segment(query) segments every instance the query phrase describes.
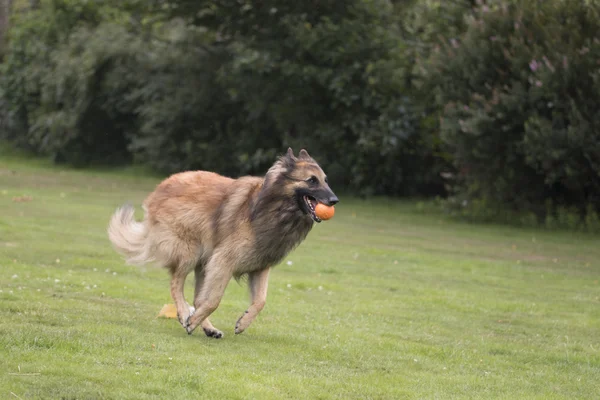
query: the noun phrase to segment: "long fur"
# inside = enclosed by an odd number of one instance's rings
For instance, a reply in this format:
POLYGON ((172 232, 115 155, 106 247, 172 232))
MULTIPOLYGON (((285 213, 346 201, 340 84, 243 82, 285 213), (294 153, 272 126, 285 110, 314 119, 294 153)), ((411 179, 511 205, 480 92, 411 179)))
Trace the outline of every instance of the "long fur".
MULTIPOLYGON (((234 179, 205 171, 191 171, 175 174, 161 182, 145 200, 143 206, 145 213, 142 223, 135 221, 133 208, 130 204, 117 209, 111 218, 108 228, 108 236, 114 247, 131 264, 137 265, 153 262, 168 268, 172 276, 171 293, 177 306, 180 321, 189 332, 200 322, 207 335, 217 337, 217 331, 206 318, 216 308, 228 279, 248 274, 253 296, 266 296, 267 272, 304 240, 314 224, 313 219, 302 206, 301 194, 313 191, 314 196, 335 196, 328 186, 323 171, 304 149, 295 157, 290 149, 287 154, 278 159, 263 177, 243 177, 234 179), (186 276, 195 270, 196 286, 194 302, 197 312, 189 322, 190 309, 183 297, 183 287, 186 276), (317 175, 321 183, 318 187, 308 187, 307 179, 317 175)), ((241 318, 241 331, 252 319, 241 318)), ((264 304, 264 299, 253 298, 253 304, 264 304)), ((262 307, 254 306, 252 315, 256 315, 262 307)))
POLYGON ((124 255, 128 264, 139 265, 155 261, 149 253, 149 249, 147 243, 148 230, 146 224, 135 221, 134 216, 135 211, 132 205, 128 204, 118 208, 111 218, 108 228, 108 236, 114 247, 118 252, 124 255))

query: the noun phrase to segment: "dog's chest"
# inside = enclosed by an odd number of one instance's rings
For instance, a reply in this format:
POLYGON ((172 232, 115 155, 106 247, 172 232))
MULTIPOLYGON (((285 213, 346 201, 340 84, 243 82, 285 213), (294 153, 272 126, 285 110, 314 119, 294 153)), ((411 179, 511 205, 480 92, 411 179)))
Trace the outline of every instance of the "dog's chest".
POLYGON ((267 231, 263 231, 261 235, 256 237, 254 249, 254 259, 259 260, 257 267, 262 268, 266 266, 274 266, 277 264, 306 238, 312 227, 312 222, 308 222, 304 219, 287 221, 278 225, 267 231))

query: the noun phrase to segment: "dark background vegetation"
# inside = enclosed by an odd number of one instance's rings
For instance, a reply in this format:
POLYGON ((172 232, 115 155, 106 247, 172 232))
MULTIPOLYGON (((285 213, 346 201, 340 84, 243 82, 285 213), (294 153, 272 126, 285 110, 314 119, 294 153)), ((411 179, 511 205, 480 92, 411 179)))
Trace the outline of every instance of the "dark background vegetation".
POLYGON ((298 150, 303 146, 324 165, 334 187, 354 194, 439 198, 448 212, 470 218, 597 231, 600 223, 600 5, 598 0, 453 0, 393 1, 375 0, 265 1, 119 0, 0 0, 1 69, 0 74, 0 138, 20 148, 75 166, 145 164, 164 174, 187 169, 207 169, 233 176, 262 173, 289 145, 298 150))

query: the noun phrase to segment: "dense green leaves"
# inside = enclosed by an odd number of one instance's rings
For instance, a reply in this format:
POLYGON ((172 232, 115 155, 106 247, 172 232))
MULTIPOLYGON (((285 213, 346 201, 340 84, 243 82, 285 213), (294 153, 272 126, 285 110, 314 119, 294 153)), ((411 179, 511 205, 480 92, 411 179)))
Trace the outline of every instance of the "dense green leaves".
POLYGON ((96 162, 143 162, 164 173, 200 167, 233 176, 262 173, 287 146, 306 147, 326 168, 333 185, 360 194, 429 195, 444 194, 441 175, 455 177, 446 182, 451 204, 459 204, 464 214, 473 207, 492 217, 497 211, 529 212, 542 221, 562 209, 589 215, 600 201, 599 74, 599 5, 597 1, 562 0, 540 1, 510 0, 402 1, 368 0, 303 2, 234 0, 212 1, 169 0, 123 1, 45 0, 38 9, 15 13, 0 88, 1 137, 62 161, 80 165, 96 162))
POLYGON ((107 162, 121 162, 129 158, 124 137, 125 116, 111 104, 111 100, 116 100, 126 82, 121 80, 123 67, 116 60, 129 57, 134 38, 123 27, 107 20, 117 20, 118 11, 100 3, 54 0, 44 4, 43 8, 17 16, 15 25, 11 32, 10 50, 3 66, 3 84, 7 130, 2 134, 23 146, 41 153, 51 154, 56 160, 81 165, 94 161, 107 162), (109 77, 115 78, 109 84, 109 77))
POLYGON ((518 1, 511 5, 504 2, 496 7, 480 7, 468 22, 467 31, 457 39, 451 40, 430 59, 429 76, 438 83, 439 104, 444 106, 441 128, 442 137, 453 155, 462 180, 460 195, 487 201, 490 207, 494 205, 521 211, 530 211, 542 218, 556 206, 577 208, 583 215, 588 204, 600 204, 600 136, 599 123, 600 90, 598 78, 600 71, 600 23, 598 3, 570 0, 547 2, 518 1))
POLYGON ((361 193, 399 194, 440 193, 441 187, 437 168, 422 173, 434 159, 429 143, 419 136, 416 104, 404 87, 404 72, 411 68, 404 56, 408 47, 402 42, 391 3, 383 0, 330 1, 313 3, 213 1, 128 2, 124 3, 56 0, 43 2, 41 10, 22 15, 10 41, 12 52, 5 65, 4 85, 11 129, 5 134, 21 144, 74 164, 125 160, 132 156, 165 173, 194 168, 210 169, 230 175, 263 172, 286 146, 305 147, 327 167, 333 184, 361 193))

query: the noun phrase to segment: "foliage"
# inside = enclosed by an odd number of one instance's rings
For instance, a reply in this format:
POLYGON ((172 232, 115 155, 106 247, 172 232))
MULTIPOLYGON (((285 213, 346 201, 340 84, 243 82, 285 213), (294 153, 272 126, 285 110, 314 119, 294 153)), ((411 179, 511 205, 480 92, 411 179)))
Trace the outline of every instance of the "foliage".
POLYGON ((44 0, 37 9, 24 8, 15 14, 0 84, 0 138, 71 164, 140 162, 166 174, 186 169, 207 169, 233 176, 262 173, 287 146, 305 147, 322 163, 335 187, 357 193, 413 196, 452 195, 447 203, 457 214, 489 219, 520 215, 541 225, 563 218, 559 214, 579 215, 578 224, 600 212, 599 67, 599 4, 597 0, 495 0, 413 1, 364 0, 307 2, 231 0, 205 1, 177 0, 44 0), (452 178, 444 187, 441 175, 452 178))
POLYGON ((202 39, 186 40, 181 50, 173 50, 172 58, 163 65, 177 64, 178 73, 168 72, 176 80, 193 72, 200 87, 181 88, 167 83, 169 77, 159 81, 164 94, 163 102, 182 101, 168 124, 160 114, 165 108, 160 104, 148 107, 146 101, 139 101, 147 111, 144 115, 152 120, 134 141, 134 149, 141 157, 167 172, 196 166, 228 173, 261 173, 272 161, 274 156, 287 146, 306 147, 328 169, 332 183, 363 193, 413 194, 440 190, 438 174, 418 173, 423 170, 430 150, 427 143, 418 136, 412 112, 413 105, 410 98, 402 94, 403 48, 397 36, 389 5, 384 1, 325 2, 317 9, 306 4, 275 1, 258 4, 249 1, 234 7, 226 2, 175 2, 170 17, 183 17, 189 24, 203 29, 197 33, 202 39), (202 10, 190 13, 190 7, 202 10))
POLYGON ((126 58, 136 39, 120 26, 107 20, 117 20, 118 12, 105 3, 54 0, 43 4, 42 8, 17 16, 15 25, 11 32, 10 51, 3 66, 3 86, 7 128, 3 135, 20 145, 44 154, 50 154, 56 161, 82 165, 94 161, 108 162, 121 161, 128 158, 124 133, 129 123, 127 111, 121 110, 115 101, 128 83, 123 78, 127 72, 119 58, 126 58), (112 99, 106 99, 108 89, 112 92, 112 99))
POLYGON ((142 58, 136 69, 140 77, 138 87, 130 94, 129 101, 135 108, 140 123, 138 132, 132 136, 130 150, 142 161, 163 172, 172 172, 188 169, 207 169, 230 175, 253 172, 266 168, 266 163, 272 163, 276 155, 272 150, 280 145, 260 120, 246 125, 241 104, 230 96, 219 78, 219 70, 232 58, 221 48, 211 46, 210 34, 202 30, 179 24, 166 29, 170 34, 167 39, 153 43, 147 57, 142 58))
POLYGON ((165 173, 198 167, 232 175, 263 172, 285 146, 306 147, 328 169, 333 184, 362 193, 413 194, 441 191, 439 171, 423 172, 434 159, 430 138, 419 136, 415 102, 403 89, 404 47, 399 39, 390 5, 382 0, 331 1, 321 4, 317 9, 309 4, 274 1, 258 5, 251 1, 232 8, 232 2, 169 2, 165 9, 164 2, 126 2, 117 19, 111 2, 93 3, 71 0, 55 0, 38 12, 27 13, 12 35, 12 53, 5 66, 6 99, 10 111, 8 136, 21 144, 72 163, 126 159, 131 155, 165 173))
POLYGON ((474 198, 485 202, 488 212, 501 209, 532 212, 541 219, 548 217, 559 218, 552 213, 562 208, 576 208, 580 215, 585 215, 587 206, 600 204, 600 138, 598 109, 600 105, 600 44, 600 24, 598 3, 570 0, 541 2, 518 1, 513 4, 502 3, 493 7, 481 6, 469 21, 467 31, 457 39, 447 41, 431 59, 428 76, 436 82, 439 105, 443 106, 441 127, 443 140, 453 154, 455 165, 459 173, 458 204, 473 204, 474 198))
MULTIPOLYGON (((225 68, 222 77, 233 96, 244 104, 245 111, 251 120, 265 118, 270 121, 275 132, 281 132, 283 145, 311 148, 311 154, 330 167, 329 173, 333 182, 340 182, 358 192, 365 191, 380 193, 406 194, 417 186, 414 176, 418 174, 420 161, 410 154, 422 149, 410 111, 413 105, 410 98, 402 95, 403 48, 395 33, 389 7, 382 1, 360 1, 356 2, 330 2, 331 8, 320 9, 319 13, 306 13, 304 8, 289 11, 281 17, 272 29, 237 41, 230 47, 235 55, 232 63, 225 68)), ((240 35, 248 35, 247 30, 240 26, 240 35)))

